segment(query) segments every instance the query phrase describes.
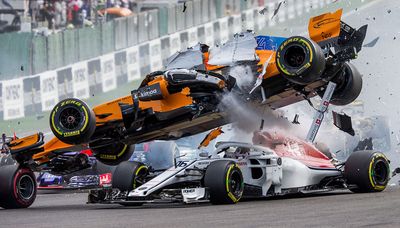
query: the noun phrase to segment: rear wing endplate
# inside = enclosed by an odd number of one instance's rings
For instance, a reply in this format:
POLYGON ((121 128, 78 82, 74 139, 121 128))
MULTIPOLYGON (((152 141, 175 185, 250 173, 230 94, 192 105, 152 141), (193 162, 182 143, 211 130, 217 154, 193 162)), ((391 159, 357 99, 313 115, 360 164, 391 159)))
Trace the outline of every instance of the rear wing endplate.
POLYGON ((328 42, 330 43, 335 40, 339 38, 341 30, 341 24, 342 8, 333 13, 327 13, 314 17, 310 18, 308 29, 310 38, 321 45, 322 47, 321 42, 328 42))

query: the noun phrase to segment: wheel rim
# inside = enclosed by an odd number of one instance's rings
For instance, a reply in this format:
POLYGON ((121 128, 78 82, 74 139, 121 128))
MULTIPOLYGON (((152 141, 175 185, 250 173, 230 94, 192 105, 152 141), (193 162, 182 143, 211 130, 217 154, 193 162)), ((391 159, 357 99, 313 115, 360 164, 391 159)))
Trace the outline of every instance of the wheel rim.
POLYGON ((380 185, 384 185, 387 180, 388 174, 388 168, 386 163, 382 160, 378 160, 374 165, 373 170, 373 178, 376 184, 380 185))
POLYGON ((25 174, 19 180, 17 184, 17 188, 18 192, 19 195, 22 199, 27 200, 31 199, 34 194, 35 190, 35 186, 33 178, 29 175, 25 174))
POLYGON ((65 108, 60 114, 60 122, 63 127, 69 130, 73 130, 77 128, 81 123, 82 122, 82 118, 81 114, 78 109, 77 109, 73 107, 68 107, 70 108, 65 108))
POLYGON ((242 178, 239 172, 235 170, 235 171, 232 172, 229 182, 229 188, 234 195, 237 196, 241 196, 242 188, 242 178))
POLYGON ((289 47, 284 56, 285 61, 288 65, 290 67, 297 68, 303 65, 305 61, 306 57, 306 53, 303 47, 302 47, 298 45, 294 45, 296 46, 289 47))

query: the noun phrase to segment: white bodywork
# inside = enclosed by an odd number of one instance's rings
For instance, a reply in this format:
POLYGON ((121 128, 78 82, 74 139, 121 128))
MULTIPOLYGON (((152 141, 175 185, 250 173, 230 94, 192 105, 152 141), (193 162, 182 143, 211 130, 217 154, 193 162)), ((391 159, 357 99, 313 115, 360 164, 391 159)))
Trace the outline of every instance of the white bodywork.
MULTIPOLYGON (((337 176, 341 174, 340 170, 332 169, 311 169, 299 161, 286 157, 280 157, 272 150, 268 148, 244 143, 230 142, 226 142, 217 144, 217 149, 210 155, 204 158, 200 158, 196 160, 186 161, 181 160, 176 162, 176 165, 172 167, 148 181, 139 187, 128 193, 128 197, 146 197, 165 189, 172 184, 189 183, 201 180, 203 176, 201 171, 205 171, 209 164, 217 160, 229 160, 233 161, 240 167, 243 177, 245 186, 251 186, 260 190, 260 194, 256 196, 261 197, 284 194, 290 190, 299 192, 307 187, 319 184, 323 178, 331 176, 337 176), (233 151, 220 151, 226 148, 240 148, 239 150, 233 151)), ((182 194, 184 201, 188 203, 203 200, 207 195, 204 187, 200 185, 192 188, 182 187, 182 194)))

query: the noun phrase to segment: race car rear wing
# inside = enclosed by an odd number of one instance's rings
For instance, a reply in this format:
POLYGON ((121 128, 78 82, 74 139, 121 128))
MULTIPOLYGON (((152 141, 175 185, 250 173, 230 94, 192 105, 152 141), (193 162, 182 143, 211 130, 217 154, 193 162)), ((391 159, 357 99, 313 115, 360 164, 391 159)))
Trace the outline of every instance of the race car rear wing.
POLYGON ((353 28, 341 20, 342 12, 342 8, 333 13, 328 13, 317 16, 310 19, 308 29, 310 38, 319 44, 323 48, 327 50, 333 47, 337 61, 341 62, 357 58, 357 53, 361 50, 363 42, 365 38, 367 30, 367 25, 362 26, 358 30, 353 28))
POLYGON ((310 18, 308 29, 310 38, 319 44, 327 42, 333 42, 339 38, 341 30, 341 23, 342 9, 340 9, 333 13, 327 13, 314 17, 310 18))

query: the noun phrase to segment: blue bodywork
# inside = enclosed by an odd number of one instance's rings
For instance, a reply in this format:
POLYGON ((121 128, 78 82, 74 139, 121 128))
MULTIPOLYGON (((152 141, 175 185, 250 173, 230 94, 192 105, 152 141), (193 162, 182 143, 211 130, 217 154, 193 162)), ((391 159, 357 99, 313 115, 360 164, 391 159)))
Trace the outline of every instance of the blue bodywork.
POLYGON ((256 50, 277 50, 277 49, 280 45, 283 42, 288 38, 284 37, 266 36, 256 36, 257 45, 256 50))
MULTIPOLYGON (((79 171, 77 171, 75 176, 69 178, 66 176, 58 175, 54 175, 47 172, 41 172, 37 178, 37 182, 39 187, 68 187, 75 188, 93 186, 98 186, 99 182, 99 180, 98 175, 79 175, 79 171), (96 177, 91 177, 91 176, 95 176, 96 177)), ((89 156, 89 164, 93 167, 96 163, 97 162, 95 157, 93 157, 89 156)), ((63 155, 66 155, 73 156, 80 153, 81 152, 68 152, 63 155)))

